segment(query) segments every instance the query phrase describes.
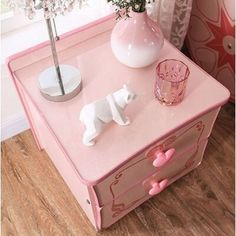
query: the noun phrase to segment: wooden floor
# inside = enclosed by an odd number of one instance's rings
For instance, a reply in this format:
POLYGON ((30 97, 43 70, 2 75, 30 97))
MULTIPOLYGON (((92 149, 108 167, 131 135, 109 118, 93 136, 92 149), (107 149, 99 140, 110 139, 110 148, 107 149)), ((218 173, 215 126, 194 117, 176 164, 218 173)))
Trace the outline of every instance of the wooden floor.
POLYGON ((234 108, 233 104, 227 104, 222 110, 217 120, 211 137, 205 153, 204 160, 200 166, 189 174, 176 182, 163 192, 143 204, 107 230, 97 233, 89 222, 49 159, 46 153, 38 151, 30 131, 25 132, 2 143, 2 236, 30 236, 43 235, 47 236, 56 235, 68 236, 73 235, 77 236, 96 235, 116 236, 129 235, 172 235, 176 236, 181 235, 212 236, 210 235, 229 236, 234 235, 234 171, 234 108))

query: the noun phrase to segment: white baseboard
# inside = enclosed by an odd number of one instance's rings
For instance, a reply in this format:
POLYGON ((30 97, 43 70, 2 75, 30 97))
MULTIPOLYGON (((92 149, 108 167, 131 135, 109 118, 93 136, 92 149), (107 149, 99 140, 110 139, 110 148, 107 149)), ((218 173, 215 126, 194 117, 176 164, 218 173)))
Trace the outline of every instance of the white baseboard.
POLYGON ((5 121, 1 123, 1 141, 3 141, 16 135, 28 129, 29 129, 29 125, 26 117, 24 113, 19 113, 21 114, 17 114, 11 117, 5 121))

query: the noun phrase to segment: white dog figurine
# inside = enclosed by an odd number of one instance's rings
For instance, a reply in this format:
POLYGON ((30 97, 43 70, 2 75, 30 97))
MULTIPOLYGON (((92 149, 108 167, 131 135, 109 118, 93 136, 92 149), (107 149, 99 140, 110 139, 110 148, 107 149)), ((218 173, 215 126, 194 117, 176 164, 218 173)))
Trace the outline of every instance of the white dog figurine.
POLYGON ((123 111, 128 104, 135 99, 136 95, 128 89, 126 85, 124 85, 123 88, 117 91, 112 94, 110 94, 104 98, 89 104, 86 104, 82 109, 80 113, 80 121, 85 125, 86 129, 83 135, 83 144, 87 146, 91 146, 95 144, 94 139, 101 133, 104 123, 108 123, 114 120, 117 124, 122 125, 129 125, 130 123, 129 119, 124 115, 123 111))

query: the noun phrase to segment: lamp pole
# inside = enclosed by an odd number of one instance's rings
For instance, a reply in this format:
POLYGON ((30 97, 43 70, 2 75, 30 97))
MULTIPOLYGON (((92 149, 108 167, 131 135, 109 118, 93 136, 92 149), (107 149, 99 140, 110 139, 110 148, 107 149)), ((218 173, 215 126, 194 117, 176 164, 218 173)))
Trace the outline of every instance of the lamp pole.
POLYGON ((62 95, 65 95, 65 92, 62 79, 60 68, 59 64, 58 59, 56 48, 54 35, 53 34, 52 23, 50 18, 48 19, 46 19, 47 27, 50 40, 52 54, 55 67, 57 76, 57 78, 61 91, 62 95))

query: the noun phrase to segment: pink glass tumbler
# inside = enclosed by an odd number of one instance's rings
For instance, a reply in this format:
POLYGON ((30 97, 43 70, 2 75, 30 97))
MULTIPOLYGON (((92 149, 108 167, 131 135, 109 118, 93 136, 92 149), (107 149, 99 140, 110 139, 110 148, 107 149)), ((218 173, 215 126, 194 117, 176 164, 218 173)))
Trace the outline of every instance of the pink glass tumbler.
POLYGON ((168 105, 175 105, 179 103, 183 100, 186 88, 187 80, 190 73, 188 66, 182 62, 178 60, 172 59, 168 59, 159 63, 156 68, 156 79, 154 91, 155 96, 159 101, 161 104, 168 105))

